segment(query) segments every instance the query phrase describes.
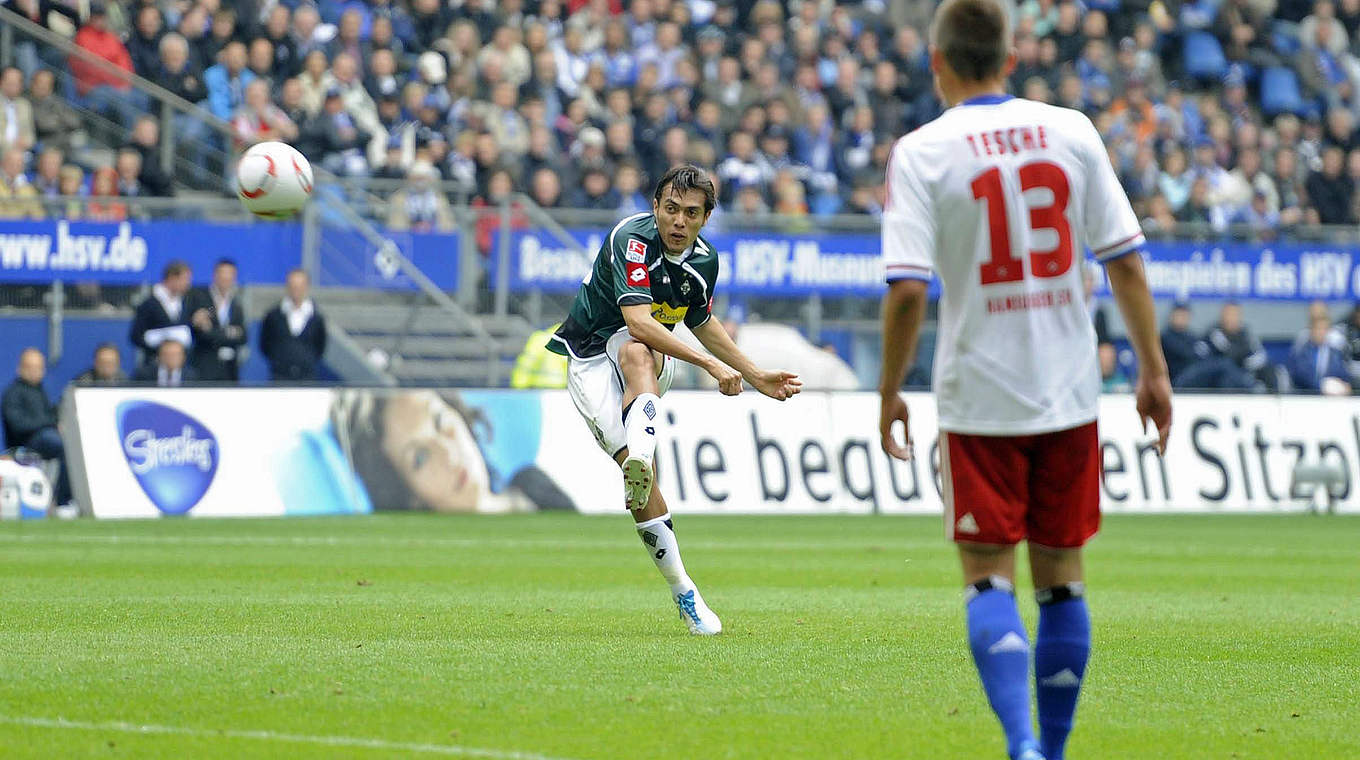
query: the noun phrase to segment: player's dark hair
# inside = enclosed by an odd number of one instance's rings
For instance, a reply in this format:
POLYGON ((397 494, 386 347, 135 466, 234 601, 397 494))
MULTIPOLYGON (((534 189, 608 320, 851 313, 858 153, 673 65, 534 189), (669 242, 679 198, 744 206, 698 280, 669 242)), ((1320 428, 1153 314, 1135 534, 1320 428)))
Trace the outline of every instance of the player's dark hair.
POLYGON ((682 195, 692 190, 698 190, 704 194, 704 207, 706 213, 711 212, 716 204, 716 188, 705 171, 691 164, 682 164, 671 169, 662 176, 655 189, 653 199, 657 204, 668 191, 682 195))
POLYGON ((167 263, 162 271, 162 281, 172 277, 176 277, 190 270, 189 266, 185 261, 178 259, 174 259, 167 263))
POLYGON ((997 0, 945 0, 936 11, 931 30, 931 41, 941 53, 951 69, 960 77, 968 81, 987 81, 1000 75, 1009 54, 1011 41, 1007 14, 997 0))

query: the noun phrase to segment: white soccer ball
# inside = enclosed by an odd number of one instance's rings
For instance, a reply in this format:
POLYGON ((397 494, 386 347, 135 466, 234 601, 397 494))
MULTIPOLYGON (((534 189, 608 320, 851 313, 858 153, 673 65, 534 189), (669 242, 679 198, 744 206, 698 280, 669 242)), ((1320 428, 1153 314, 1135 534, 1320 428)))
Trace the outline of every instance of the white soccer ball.
POLYGON ((291 146, 281 142, 269 141, 254 145, 241 156, 236 170, 237 194, 246 209, 257 216, 270 219, 289 219, 302 209, 313 189, 313 174, 310 164, 302 154, 291 146))

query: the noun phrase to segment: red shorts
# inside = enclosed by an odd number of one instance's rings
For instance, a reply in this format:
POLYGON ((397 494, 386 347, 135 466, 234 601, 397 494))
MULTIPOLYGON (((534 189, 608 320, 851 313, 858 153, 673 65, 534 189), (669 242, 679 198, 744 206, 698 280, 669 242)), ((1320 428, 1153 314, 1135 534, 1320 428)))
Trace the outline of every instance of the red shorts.
POLYGON ((1009 545, 1025 540, 1051 548, 1078 548, 1097 533, 1100 524, 1099 493, 1102 466, 1096 422, 1073 428, 1044 434, 1017 436, 989 436, 942 432, 941 459, 947 537, 954 541, 1009 545))

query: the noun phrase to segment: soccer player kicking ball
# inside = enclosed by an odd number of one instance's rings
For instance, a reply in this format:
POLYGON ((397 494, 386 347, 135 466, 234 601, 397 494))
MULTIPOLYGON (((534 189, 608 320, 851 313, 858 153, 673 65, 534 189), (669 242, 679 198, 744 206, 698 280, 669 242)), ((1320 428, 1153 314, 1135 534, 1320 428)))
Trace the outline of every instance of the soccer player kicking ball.
POLYGON ((1145 241, 1093 124, 1079 112, 1006 96, 1003 86, 1014 64, 1006 13, 996 0, 945 0, 933 19, 931 60, 937 91, 949 108, 939 118, 896 142, 889 165, 882 242, 889 287, 882 305, 884 331, 880 429, 884 451, 903 460, 911 456, 909 433, 901 444, 891 430, 898 419, 906 426, 909 411, 898 391, 926 309, 926 280, 937 274, 943 283, 934 370, 947 533, 958 545, 966 587, 968 640, 984 690, 1004 729, 1010 758, 1062 760, 1090 650, 1090 628, 1083 587, 1081 546, 1098 531, 1101 464, 1096 422, 1100 385, 1094 330, 1083 303, 1082 265, 1087 246, 1104 265, 1140 363, 1135 406, 1142 421, 1155 423, 1163 452, 1171 425, 1171 392, 1139 249, 1145 241), (1039 737, 1031 724, 1028 672, 1031 647, 1014 598, 1015 544, 1026 539, 1040 617, 1034 651, 1039 737))
POLYGON ((722 631, 721 621, 706 604, 683 566, 667 504, 655 484, 654 454, 662 421, 660 396, 670 387, 676 358, 707 370, 725 396, 741 393, 743 379, 766 396, 783 401, 801 391, 801 381, 793 373, 758 369, 738 348, 710 311, 718 272, 718 254, 699 234, 715 206, 715 186, 702 170, 689 165, 673 168, 661 178, 653 194, 653 212, 633 215, 619 222, 609 233, 575 299, 568 317, 549 342, 549 349, 568 357, 568 392, 602 448, 618 462, 623 471, 626 507, 632 511, 640 539, 670 587, 672 597, 691 633, 711 636, 722 631), (670 332, 682 320, 712 355, 691 348, 670 332))

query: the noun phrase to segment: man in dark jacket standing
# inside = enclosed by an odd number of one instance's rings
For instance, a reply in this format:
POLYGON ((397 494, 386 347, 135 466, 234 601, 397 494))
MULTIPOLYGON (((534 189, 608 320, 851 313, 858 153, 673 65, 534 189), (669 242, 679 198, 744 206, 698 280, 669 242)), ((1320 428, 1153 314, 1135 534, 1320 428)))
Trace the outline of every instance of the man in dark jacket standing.
POLYGON ((156 354, 156 348, 162 341, 172 338, 186 345, 191 343, 192 335, 189 325, 189 311, 185 307, 184 298, 190 287, 192 274, 188 264, 178 259, 168 263, 163 271, 161 282, 153 286, 152 293, 136 307, 129 335, 130 342, 141 351, 141 362, 150 362, 156 354))
POLYGON ((212 282, 208 288, 192 291, 186 300, 193 336, 193 348, 190 362, 197 371, 198 378, 207 382, 239 382, 240 351, 246 342, 245 314, 238 285, 238 271, 236 263, 232 259, 224 258, 217 261, 214 267, 212 282))
POLYGON ((318 368, 326 347, 326 331, 324 319, 308 295, 310 280, 306 272, 295 268, 287 276, 285 284, 286 295, 282 302, 267 313, 261 326, 260 349, 270 363, 271 379, 276 382, 314 381, 318 379, 318 368))
POLYGON ((68 503, 71 497, 62 441, 57 428, 57 411, 41 385, 46 369, 46 359, 37 348, 27 348, 20 355, 16 378, 0 397, 0 409, 7 445, 30 448, 44 458, 59 461, 60 469, 55 489, 56 504, 68 503))

